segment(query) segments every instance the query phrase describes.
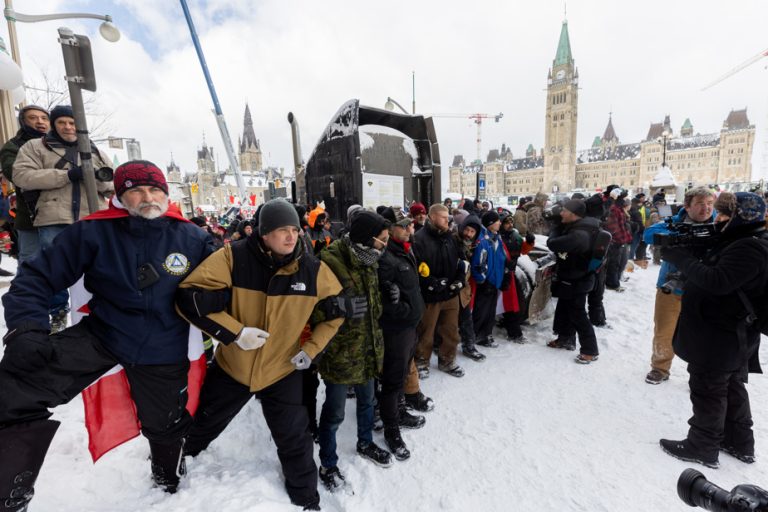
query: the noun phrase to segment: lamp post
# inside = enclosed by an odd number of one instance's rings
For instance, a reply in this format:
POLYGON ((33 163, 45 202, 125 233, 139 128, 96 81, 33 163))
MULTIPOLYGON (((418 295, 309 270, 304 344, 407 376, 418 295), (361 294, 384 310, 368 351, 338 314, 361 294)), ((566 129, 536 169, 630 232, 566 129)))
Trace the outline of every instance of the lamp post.
POLYGON ((663 129, 662 136, 657 139, 657 141, 663 144, 662 150, 663 154, 662 159, 662 167, 666 167, 666 155, 667 143, 667 139, 670 138, 671 134, 667 129, 663 129))
MULTIPOLYGON (((111 16, 85 13, 66 13, 31 15, 16 12, 13 8, 12 0, 5 0, 4 16, 7 20, 11 55, 13 60, 20 69, 21 65, 20 54, 16 31, 16 22, 32 23, 53 20, 79 18, 97 19, 103 21, 99 29, 101 34, 107 41, 114 42, 118 41, 121 35, 118 29, 113 25, 111 16)), ((0 91, 0 129, 0 140, 4 141, 10 138, 14 132, 13 125, 6 121, 14 119, 13 106, 19 103, 23 103, 23 99, 14 103, 15 99, 7 91, 0 91)))
POLYGON ((395 106, 397 106, 404 113, 408 115, 415 115, 416 111, 415 94, 415 71, 412 71, 412 112, 410 113, 400 104, 392 98, 390 97, 387 98, 387 102, 385 104, 385 109, 389 111, 393 111, 395 106))
POLYGON ((393 111, 395 106, 396 106, 407 115, 411 115, 410 114, 402 105, 392 98, 388 97, 386 102, 384 108, 389 111, 393 111))

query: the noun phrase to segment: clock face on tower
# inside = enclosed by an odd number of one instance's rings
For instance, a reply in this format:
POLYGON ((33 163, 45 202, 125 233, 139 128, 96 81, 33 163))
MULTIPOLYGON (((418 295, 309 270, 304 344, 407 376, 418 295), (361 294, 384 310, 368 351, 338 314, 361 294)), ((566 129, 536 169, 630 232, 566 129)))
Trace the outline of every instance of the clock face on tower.
POLYGON ((565 76, 565 71, 563 70, 561 70, 557 72, 556 77, 557 80, 562 80, 565 76))

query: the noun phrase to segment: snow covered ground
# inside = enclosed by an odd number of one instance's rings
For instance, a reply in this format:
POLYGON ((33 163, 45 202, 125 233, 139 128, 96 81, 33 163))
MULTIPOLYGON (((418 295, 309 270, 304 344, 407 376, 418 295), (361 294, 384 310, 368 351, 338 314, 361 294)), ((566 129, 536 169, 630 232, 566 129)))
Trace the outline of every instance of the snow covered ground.
MULTIPOLYGON (((433 369, 430 379, 422 381, 422 390, 437 402, 423 429, 403 432, 413 457, 384 470, 355 455, 354 401, 347 401, 347 419, 339 431, 340 466, 355 494, 332 495, 320 489, 323 510, 386 511, 502 511, 593 511, 690 510, 676 495, 676 480, 684 468, 693 466, 726 490, 746 482, 768 487, 768 412, 764 406, 768 397, 768 378, 754 374, 749 385, 755 423, 757 463, 748 466, 722 453, 719 471, 677 461, 660 451, 658 438, 684 438, 691 410, 684 364, 675 360, 670 381, 655 387, 643 382, 649 368, 655 283, 658 267, 650 266, 648 270, 636 269, 621 295, 607 290, 605 302, 611 329, 598 329, 600 360, 586 367, 573 362, 574 353, 546 348, 552 320, 524 330, 532 343, 521 346, 503 342, 498 349, 484 349, 489 358, 480 364, 459 356, 468 373, 460 380, 433 369)), ((295 510, 285 493, 275 449, 257 402, 252 401, 207 452, 188 462, 189 473, 179 493, 170 497, 150 485, 147 443, 140 437, 105 455, 95 466, 88 455, 81 399, 56 409, 54 417, 63 422, 40 475, 31 511, 159 511, 168 512, 219 511, 223 512, 295 510)), ((761 359, 767 362, 768 349, 764 344, 761 359)), ((13 264, 6 258, 3 267, 11 269, 13 264)), ((3 279, 0 285, 5 292, 8 279, 3 279)))

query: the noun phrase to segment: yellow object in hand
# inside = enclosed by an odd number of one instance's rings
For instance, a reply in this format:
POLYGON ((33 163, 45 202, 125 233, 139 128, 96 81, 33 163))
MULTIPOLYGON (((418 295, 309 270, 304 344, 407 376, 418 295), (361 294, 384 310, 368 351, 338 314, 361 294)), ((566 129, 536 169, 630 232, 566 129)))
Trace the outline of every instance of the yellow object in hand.
POLYGON ((428 266, 425 262, 421 262, 418 267, 418 272, 421 277, 429 277, 430 273, 430 270, 428 266))

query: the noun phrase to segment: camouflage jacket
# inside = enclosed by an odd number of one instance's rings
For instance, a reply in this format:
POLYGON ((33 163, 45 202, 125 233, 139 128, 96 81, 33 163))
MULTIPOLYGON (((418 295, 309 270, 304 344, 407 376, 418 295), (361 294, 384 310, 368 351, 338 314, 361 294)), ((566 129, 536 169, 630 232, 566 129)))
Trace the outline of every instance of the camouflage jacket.
POLYGON ((324 380, 336 384, 361 384, 377 376, 381 371, 383 359, 383 333, 378 320, 383 312, 377 272, 378 265, 364 266, 342 240, 336 240, 320 253, 320 259, 330 267, 343 287, 343 294, 367 296, 369 305, 367 315, 361 320, 346 319, 330 342, 319 363, 319 371, 324 380))

